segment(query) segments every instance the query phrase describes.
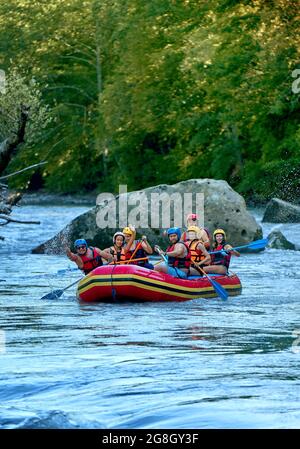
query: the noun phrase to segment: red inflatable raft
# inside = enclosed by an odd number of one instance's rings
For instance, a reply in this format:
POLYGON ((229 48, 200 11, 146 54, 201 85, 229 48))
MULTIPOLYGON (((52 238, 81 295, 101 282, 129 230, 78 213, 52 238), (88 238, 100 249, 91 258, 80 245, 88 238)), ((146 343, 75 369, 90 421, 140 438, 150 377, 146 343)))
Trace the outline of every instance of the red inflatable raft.
MULTIPOLYGON (((193 277, 187 280, 175 278, 167 274, 157 272, 135 265, 106 265, 95 269, 81 280, 78 285, 77 295, 79 299, 85 302, 139 301, 139 302, 150 301, 154 302, 161 301, 184 301, 199 298, 212 298, 217 296, 213 287, 206 277, 193 277)), ((232 274, 223 276, 217 275, 210 275, 211 278, 215 280, 226 289, 230 296, 235 296, 241 293, 242 288, 238 275, 232 274)))

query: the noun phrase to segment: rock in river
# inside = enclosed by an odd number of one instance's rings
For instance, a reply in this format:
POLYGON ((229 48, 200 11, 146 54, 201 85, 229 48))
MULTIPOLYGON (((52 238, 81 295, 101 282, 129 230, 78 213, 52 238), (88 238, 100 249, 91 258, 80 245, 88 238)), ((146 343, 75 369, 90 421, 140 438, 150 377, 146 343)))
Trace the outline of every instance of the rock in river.
POLYGON ((53 238, 33 249, 33 253, 62 254, 64 244, 71 245, 76 238, 86 238, 89 244, 96 246, 102 249, 112 245, 112 237, 115 232, 129 223, 137 226, 138 236, 146 234, 151 244, 158 244, 165 248, 168 243, 162 232, 165 228, 174 225, 184 228, 187 213, 194 212, 200 212, 200 222, 212 233, 217 228, 223 228, 227 234, 227 241, 234 246, 244 245, 254 240, 262 238, 262 230, 254 218, 247 210, 243 197, 233 190, 226 181, 209 179, 192 179, 172 185, 163 184, 138 191, 120 194, 116 196, 109 194, 98 195, 97 206, 75 219, 53 238), (108 223, 109 227, 103 227, 108 223))
POLYGON ((264 215, 262 222, 281 223, 286 223, 291 222, 296 223, 300 222, 300 206, 295 205, 276 198, 273 198, 268 202, 264 215))
POLYGON ((297 250, 299 249, 296 245, 286 239, 286 237, 278 230, 273 230, 267 237, 269 241, 268 246, 270 248, 278 249, 297 250))

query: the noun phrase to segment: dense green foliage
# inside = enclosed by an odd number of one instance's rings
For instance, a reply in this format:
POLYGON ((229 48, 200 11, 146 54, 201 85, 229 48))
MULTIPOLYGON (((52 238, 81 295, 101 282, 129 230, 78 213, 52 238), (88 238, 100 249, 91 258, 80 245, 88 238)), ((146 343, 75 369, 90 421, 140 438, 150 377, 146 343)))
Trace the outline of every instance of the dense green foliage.
MULTIPOLYGON (((55 120, 46 127, 38 141, 28 142, 13 164, 14 169, 45 159, 49 162, 41 171, 41 181, 50 191, 75 192, 94 189, 117 190, 119 182, 127 184, 130 190, 160 183, 171 183, 186 179, 209 177, 226 180, 242 194, 262 199, 275 195, 290 201, 300 197, 300 94, 292 91, 292 72, 300 66, 300 17, 298 0, 209 0, 63 0, 11 0, 0 5, 0 68, 6 70, 13 65, 21 67, 43 87, 43 99, 52 109, 55 120)), ((28 181, 24 174, 23 182, 28 181)))
POLYGON ((20 111, 23 105, 28 109, 29 115, 29 119, 26 125, 26 140, 28 144, 33 144, 39 136, 43 135, 43 131, 47 126, 51 124, 51 116, 45 105, 43 104, 42 97, 39 87, 34 79, 27 80, 14 69, 5 73, 5 80, 3 88, 0 95, 0 143, 6 139, 10 138, 12 134, 16 134, 18 130, 20 119, 20 111))

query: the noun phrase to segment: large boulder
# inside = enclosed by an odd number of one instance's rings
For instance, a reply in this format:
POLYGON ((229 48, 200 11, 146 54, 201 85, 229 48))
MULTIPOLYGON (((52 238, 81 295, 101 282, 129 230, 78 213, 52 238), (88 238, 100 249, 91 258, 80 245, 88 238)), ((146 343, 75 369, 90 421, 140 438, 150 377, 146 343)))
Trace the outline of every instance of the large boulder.
POLYGON ((273 198, 268 202, 264 215, 262 222, 281 223, 285 223, 292 222, 296 223, 300 222, 300 206, 295 205, 284 201, 277 198, 273 198))
POLYGON ((286 237, 278 230, 273 230, 268 236, 268 247, 271 248, 278 249, 295 250, 299 250, 299 247, 286 239, 286 237))
POLYGON ((200 213, 200 221, 211 233, 217 228, 223 228, 227 233, 227 241, 235 246, 244 245, 254 240, 262 238, 262 230, 252 215, 247 211, 244 199, 228 185, 227 181, 207 179, 193 179, 172 185, 160 185, 139 191, 125 193, 115 196, 111 194, 102 194, 98 196, 97 206, 75 219, 53 238, 35 248, 32 252, 37 253, 57 254, 62 253, 64 245, 70 245, 76 238, 86 238, 89 244, 102 248, 111 246, 113 233, 129 224, 133 224, 137 227, 138 235, 146 234, 150 243, 160 245, 165 248, 168 242, 162 231, 172 225, 184 227, 187 213, 194 212, 200 213), (128 218, 124 211, 125 205, 128 210, 128 218), (104 228, 108 221, 109 227, 104 228), (164 206, 160 207, 162 201, 164 206))

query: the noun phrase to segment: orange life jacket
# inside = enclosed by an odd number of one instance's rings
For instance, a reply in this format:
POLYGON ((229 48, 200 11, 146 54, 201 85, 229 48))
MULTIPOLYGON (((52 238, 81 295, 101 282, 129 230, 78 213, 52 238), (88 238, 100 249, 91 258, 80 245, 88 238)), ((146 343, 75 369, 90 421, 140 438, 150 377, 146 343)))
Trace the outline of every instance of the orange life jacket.
MULTIPOLYGON (((188 236, 188 232, 186 231, 185 230, 181 237, 184 242, 188 242, 189 240, 188 236)), ((210 250, 210 241, 204 243, 202 240, 199 240, 205 247, 208 250, 210 250)), ((210 238, 209 231, 205 228, 203 228, 203 229, 207 235, 209 241, 210 238)))
POLYGON ((200 242, 203 246, 203 242, 202 241, 198 239, 193 239, 189 244, 189 248, 191 255, 191 261, 194 262, 198 263, 204 259, 205 259, 205 257, 201 250, 197 248, 197 247, 200 242))
POLYGON ((122 262, 126 260, 126 257, 123 246, 119 252, 114 245, 113 247, 112 247, 110 247, 111 253, 114 258, 115 261, 115 257, 116 258, 118 262, 122 262))

